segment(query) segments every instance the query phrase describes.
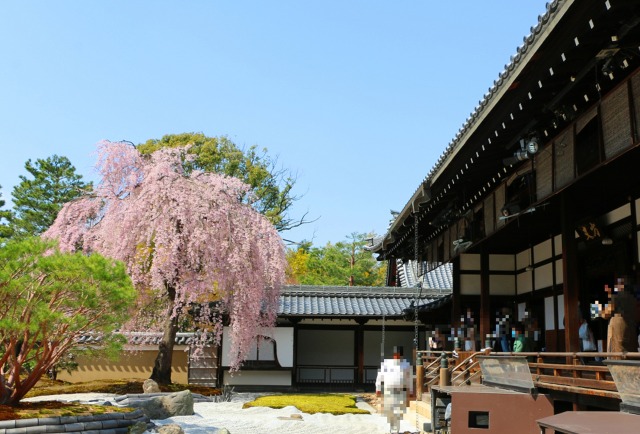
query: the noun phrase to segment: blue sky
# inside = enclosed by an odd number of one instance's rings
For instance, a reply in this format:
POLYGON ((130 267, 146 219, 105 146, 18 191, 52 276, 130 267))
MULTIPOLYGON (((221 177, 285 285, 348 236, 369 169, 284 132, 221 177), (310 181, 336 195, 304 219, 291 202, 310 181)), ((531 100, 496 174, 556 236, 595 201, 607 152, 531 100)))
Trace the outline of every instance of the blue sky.
POLYGON ((102 139, 142 142, 171 133, 202 132, 210 136, 226 135, 240 146, 266 147, 281 165, 299 174, 295 194, 302 196, 290 213, 297 217, 306 212, 315 222, 282 234, 287 240, 311 240, 317 245, 343 240, 353 232, 385 233, 390 219, 389 209, 401 209, 509 60, 544 10, 545 1, 482 0, 412 1, 343 0, 301 1, 31 1, 5 0, 0 3, 0 181, 2 198, 8 200, 27 159, 45 158, 54 154, 67 156, 85 178, 95 180, 93 169, 95 143, 102 139))

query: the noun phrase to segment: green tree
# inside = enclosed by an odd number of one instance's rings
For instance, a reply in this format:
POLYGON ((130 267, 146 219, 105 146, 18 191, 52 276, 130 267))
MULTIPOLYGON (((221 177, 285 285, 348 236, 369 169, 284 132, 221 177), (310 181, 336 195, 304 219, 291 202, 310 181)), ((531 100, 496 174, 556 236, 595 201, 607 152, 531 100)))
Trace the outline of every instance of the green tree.
POLYGON ((45 231, 54 221, 63 204, 72 200, 91 188, 91 185, 82 181, 82 176, 76 173, 76 169, 67 158, 63 156, 54 155, 45 159, 37 159, 34 164, 30 159, 25 164, 25 169, 32 175, 31 179, 23 175, 20 176, 21 182, 15 186, 12 193, 14 206, 14 216, 12 224, 16 236, 33 236, 38 235, 45 231))
POLYGON ((309 252, 312 247, 312 243, 305 240, 299 243, 297 249, 287 249, 286 256, 288 267, 286 273, 286 284, 299 284, 301 276, 305 276, 308 271, 308 264, 310 255, 309 252))
POLYGON ((289 270, 288 282, 307 285, 366 286, 384 286, 386 269, 384 264, 376 261, 372 254, 364 248, 373 235, 369 234, 353 233, 345 240, 334 244, 330 243, 323 247, 312 247, 304 243, 294 250, 289 250, 288 254, 289 270))
POLYGON ((198 170, 222 174, 240 179, 251 186, 255 199, 251 204, 257 211, 266 216, 279 232, 284 231, 306 223, 306 214, 298 219, 292 218, 288 212, 291 206, 299 197, 293 195, 292 190, 296 182, 296 176, 289 171, 278 167, 277 159, 269 157, 266 148, 259 150, 255 145, 245 149, 240 148, 226 136, 214 137, 208 137, 201 133, 168 134, 159 139, 151 139, 142 144, 138 145, 138 150, 143 154, 150 154, 161 148, 173 148, 191 146, 190 151, 194 158, 183 163, 188 170, 198 170))
POLYGON ((10 224, 12 220, 12 214, 10 210, 5 210, 1 209, 5 206, 5 202, 2 198, 2 194, 0 191, 0 239, 9 238, 13 232, 12 228, 11 228, 10 224))
POLYGON ((41 377, 56 366, 70 350, 82 350, 79 338, 93 333, 102 337, 103 349, 107 352, 117 351, 122 345, 122 339, 111 332, 126 320, 129 307, 135 302, 136 293, 123 264, 103 257, 97 254, 85 255, 81 253, 72 254, 59 252, 54 242, 46 242, 38 238, 31 237, 9 240, 0 250, 0 404, 16 405, 41 377))

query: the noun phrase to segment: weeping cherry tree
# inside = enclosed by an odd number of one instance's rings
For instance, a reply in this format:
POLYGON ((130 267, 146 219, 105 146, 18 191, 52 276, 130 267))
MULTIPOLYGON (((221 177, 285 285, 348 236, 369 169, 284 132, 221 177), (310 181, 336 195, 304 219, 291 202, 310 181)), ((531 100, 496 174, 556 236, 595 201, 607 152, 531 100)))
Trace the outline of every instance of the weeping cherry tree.
POLYGON ((163 384, 171 383, 171 363, 174 340, 180 325, 187 323, 202 331, 198 344, 201 349, 210 336, 219 344, 223 328, 223 315, 227 317, 233 346, 231 370, 239 369, 260 329, 274 325, 280 287, 284 279, 286 262, 283 243, 275 228, 267 219, 241 200, 250 193, 250 187, 238 179, 197 171, 183 172, 185 159, 190 158, 186 148, 161 149, 149 155, 142 155, 130 143, 104 141, 98 144, 98 159, 96 167, 102 178, 93 192, 66 204, 44 236, 58 239, 60 248, 72 251, 97 252, 126 263, 131 277, 139 292, 137 314, 127 326, 126 330, 155 330, 163 333, 151 378, 163 384))

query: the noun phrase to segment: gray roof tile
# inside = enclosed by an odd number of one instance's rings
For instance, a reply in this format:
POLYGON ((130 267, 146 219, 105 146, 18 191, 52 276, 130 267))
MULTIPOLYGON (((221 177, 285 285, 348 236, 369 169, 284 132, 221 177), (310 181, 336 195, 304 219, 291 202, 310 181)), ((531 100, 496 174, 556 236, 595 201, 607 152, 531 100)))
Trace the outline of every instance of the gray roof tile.
MULTIPOLYGON (((399 317, 403 316, 403 311, 408 308, 417 296, 417 288, 411 288, 334 287, 298 286, 287 286, 283 288, 278 309, 278 316, 337 317, 373 317, 392 316, 399 317)), ((451 291, 435 291, 431 289, 425 289, 418 301, 418 305, 429 305, 448 295, 451 291)))

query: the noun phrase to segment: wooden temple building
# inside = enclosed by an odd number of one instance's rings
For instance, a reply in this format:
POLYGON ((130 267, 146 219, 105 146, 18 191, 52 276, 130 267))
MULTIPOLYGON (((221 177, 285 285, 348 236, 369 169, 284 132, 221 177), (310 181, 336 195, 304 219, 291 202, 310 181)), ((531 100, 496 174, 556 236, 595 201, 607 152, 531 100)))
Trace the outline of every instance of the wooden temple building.
MULTIPOLYGON (((443 144, 444 151, 385 233, 371 248, 390 268, 387 285, 399 285, 397 267, 412 263, 418 276, 449 263, 452 270, 451 327, 447 349, 459 347, 472 328, 473 348, 495 347, 500 323, 504 321, 524 323, 537 353, 574 354, 580 352, 579 321, 610 301, 606 288, 621 283, 632 296, 625 306, 637 325, 640 270, 640 4, 638 0, 556 0, 550 3, 510 60, 449 144, 443 144)), ((596 318, 590 322, 601 352, 607 352, 607 318, 596 318)), ((598 401, 567 398, 575 403, 574 410, 598 401)), ((590 394, 603 399, 615 397, 615 387, 608 385, 609 393, 590 394)), ((589 384, 596 389, 605 378, 597 374, 589 384)), ((564 391, 575 391, 576 381, 565 380, 564 391)), ((419 316, 423 323, 434 324, 426 311, 419 316)), ((624 350, 638 355, 638 346, 624 350)))
MULTIPOLYGON (((452 320, 454 324, 470 310, 476 319, 482 346, 495 329, 496 317, 503 308, 510 308, 514 317, 536 319, 540 330, 539 346, 550 351, 578 351, 579 313, 597 301, 606 304, 605 283, 612 287, 620 277, 631 287, 639 283, 640 175, 640 69, 640 2, 628 0, 555 1, 547 5, 547 10, 472 113, 373 250, 395 270, 399 262, 415 261, 421 274, 447 263, 452 264, 453 284, 452 320)), ((394 272, 389 273, 389 283, 395 283, 394 272)))

